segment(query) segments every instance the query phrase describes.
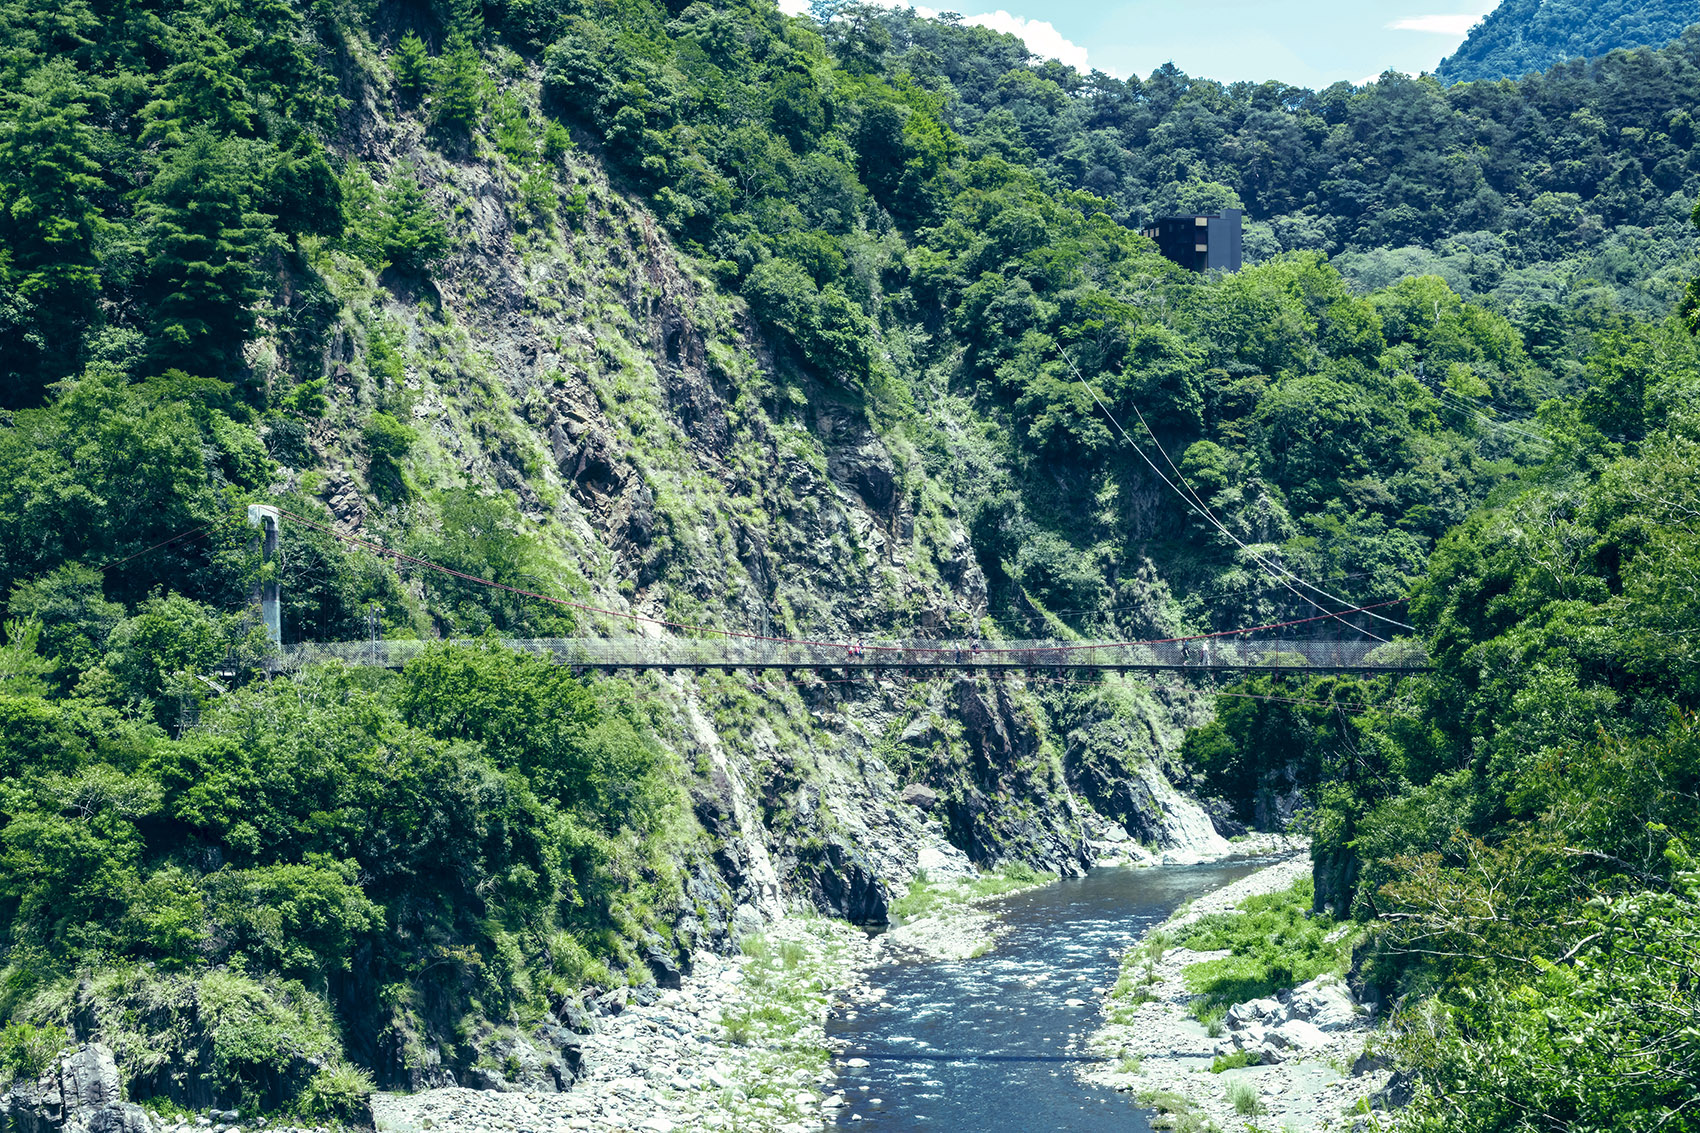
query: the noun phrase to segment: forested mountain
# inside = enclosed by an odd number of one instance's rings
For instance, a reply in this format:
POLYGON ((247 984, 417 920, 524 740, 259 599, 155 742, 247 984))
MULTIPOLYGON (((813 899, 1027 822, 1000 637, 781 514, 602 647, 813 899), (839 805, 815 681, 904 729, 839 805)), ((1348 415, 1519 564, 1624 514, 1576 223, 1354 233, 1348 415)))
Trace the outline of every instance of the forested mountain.
POLYGON ((572 1013, 586 988, 638 983, 694 947, 731 948, 740 922, 798 905, 874 921, 934 838, 985 864, 1084 867, 1083 811, 1095 810, 1160 845, 1190 786, 1253 821, 1296 789, 1318 841, 1318 900, 1386 927, 1357 975, 1421 1014, 1400 1057, 1432 1087, 1503 1068, 1482 1109, 1416 1109, 1446 1129, 1527 1129, 1505 1099, 1550 1096, 1561 1123, 1612 1111, 1649 1127, 1697 1082, 1691 987, 1659 982, 1692 956, 1695 763, 1693 456, 1700 371, 1692 332, 1700 35, 1496 85, 1389 76, 1360 90, 1082 76, 984 28, 861 7, 822 25, 757 0, 378 3, 13 1, 0 8, 0 601, 0 911, 6 1068, 28 1075, 63 1028, 110 1042, 144 1095, 349 1114, 372 1084, 507 1083, 504 1052, 572 1013), (285 641, 632 633, 634 614, 694 635, 722 630, 816 638, 1176 636, 1411 599, 1322 632, 1424 639, 1438 671, 1405 682, 1283 682, 1274 700, 1212 699, 1185 683, 794 685, 659 673, 627 682, 580 678, 484 643, 436 646, 398 675, 331 665, 279 673, 249 600, 272 577, 283 583, 285 641), (1184 273, 1135 232, 1154 213, 1244 203, 1253 265, 1228 277, 1184 273), (247 504, 283 509, 282 559, 262 564, 247 504), (1601 950, 1646 931, 1673 951, 1612 968, 1601 950), (939 793, 939 824, 895 802, 915 782, 939 793), (1422 896, 1454 891, 1483 918, 1462 925, 1422 896), (1511 1066, 1538 1014, 1549 1046, 1511 1066), (1493 899, 1531 892, 1508 928, 1493 899))
POLYGON ((1662 46, 1680 37, 1685 29, 1700 21, 1700 7, 1689 0, 1603 0, 1594 4, 1577 0, 1506 0, 1472 29, 1466 41, 1437 67, 1437 75, 1447 83, 1520 78, 1572 60, 1595 58, 1619 49, 1662 46))
POLYGON ((1143 81, 1081 74, 1052 61, 1025 67, 1018 48, 988 30, 890 13, 858 32, 856 24, 833 25, 837 35, 867 39, 923 76, 936 71, 943 114, 954 130, 1005 157, 1039 167, 1054 181, 1108 200, 1117 219, 1135 227, 1163 212, 1241 204, 1250 212, 1246 254, 1256 259, 1296 250, 1325 250, 1359 286, 1379 287, 1405 274, 1436 273, 1464 295, 1496 295, 1509 307, 1534 313, 1556 303, 1575 311, 1602 295, 1651 315, 1667 309, 1696 265, 1687 203, 1700 187, 1689 117, 1700 87, 1700 38, 1690 36, 1665 48, 1571 62, 1512 84, 1453 86, 1392 74, 1360 90, 1344 82, 1316 92, 1276 82, 1223 84, 1162 69, 1143 81))

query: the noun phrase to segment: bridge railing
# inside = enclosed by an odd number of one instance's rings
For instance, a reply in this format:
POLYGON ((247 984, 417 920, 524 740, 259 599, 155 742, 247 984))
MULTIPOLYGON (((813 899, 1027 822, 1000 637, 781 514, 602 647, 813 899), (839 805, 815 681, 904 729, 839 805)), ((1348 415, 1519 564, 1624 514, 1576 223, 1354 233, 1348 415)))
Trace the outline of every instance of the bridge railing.
MULTIPOLYGON (((502 639, 504 647, 544 656, 566 665, 599 669, 961 669, 986 670, 1067 669, 1297 669, 1407 672, 1427 668, 1420 646, 1408 643, 1222 638, 1201 641, 1141 643, 1041 641, 880 641, 854 644, 740 639, 627 637, 623 638, 502 639)), ((291 667, 331 660, 362 666, 399 667, 437 642, 397 640, 294 645, 283 649, 283 665, 291 667)))

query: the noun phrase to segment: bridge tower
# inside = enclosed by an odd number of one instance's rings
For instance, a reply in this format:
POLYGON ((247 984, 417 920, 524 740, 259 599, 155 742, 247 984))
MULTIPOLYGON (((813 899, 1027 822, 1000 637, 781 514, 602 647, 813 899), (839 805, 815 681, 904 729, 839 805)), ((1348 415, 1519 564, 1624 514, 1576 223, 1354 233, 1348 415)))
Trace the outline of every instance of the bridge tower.
POLYGON ((281 646, 281 585, 277 572, 277 562, 280 533, 280 516, 277 508, 270 505, 250 504, 247 509, 247 525, 261 529, 262 570, 255 594, 269 641, 275 646, 281 646))

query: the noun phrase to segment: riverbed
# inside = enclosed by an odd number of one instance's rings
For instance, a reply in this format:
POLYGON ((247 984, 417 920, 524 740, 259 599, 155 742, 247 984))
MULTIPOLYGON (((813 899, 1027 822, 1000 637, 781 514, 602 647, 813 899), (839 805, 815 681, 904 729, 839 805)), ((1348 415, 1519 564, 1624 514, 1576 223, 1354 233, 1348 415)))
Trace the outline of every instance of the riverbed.
POLYGON ((827 1023, 844 1099, 832 1118, 839 1125, 871 1130, 1010 1131, 1050 1130, 1059 1133, 1145 1133, 1151 1126, 1130 1095, 1081 1081, 1074 1070, 1090 1056, 1085 1041, 1097 1025, 1103 993, 1115 982, 1122 952, 1180 905, 1269 865, 1266 858, 1152 869, 1111 868, 1003 898, 994 905, 1002 930, 995 950, 966 960, 886 963, 867 974, 874 996, 834 1013, 827 1023))

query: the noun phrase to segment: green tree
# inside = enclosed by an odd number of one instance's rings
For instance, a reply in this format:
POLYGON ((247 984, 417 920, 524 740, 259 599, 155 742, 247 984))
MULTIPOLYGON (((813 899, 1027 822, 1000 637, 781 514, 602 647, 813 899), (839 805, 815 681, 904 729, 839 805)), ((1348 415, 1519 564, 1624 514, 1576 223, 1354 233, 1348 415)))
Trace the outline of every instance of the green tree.
POLYGON ((322 854, 308 853, 304 863, 283 862, 246 869, 224 870, 210 876, 205 883, 207 912, 219 936, 219 947, 239 953, 268 971, 322 985, 332 972, 350 970, 353 946, 385 926, 382 910, 359 888, 359 864, 352 860, 339 861, 322 854))
POLYGON ((198 695, 200 688, 194 682, 209 675, 231 654, 231 632, 224 619, 204 606, 177 595, 155 596, 142 603, 136 614, 118 625, 111 636, 107 663, 120 693, 132 704, 153 710, 163 718, 167 691, 181 689, 198 695))
POLYGON ((277 154, 265 181, 266 195, 263 210, 272 215, 279 230, 291 234, 310 234, 332 238, 341 237, 345 224, 342 182, 332 168, 321 144, 303 132, 289 150, 277 154))
POLYGON ((104 101, 96 85, 67 58, 59 58, 27 76, 12 112, 0 120, 0 232, 0 266, 1 282, 16 285, 18 295, 36 312, 37 338, 43 348, 35 380, 8 391, 0 403, 18 405, 35 401, 41 380, 57 378, 77 369, 81 340, 94 318, 102 280, 95 245, 104 223, 94 199, 105 187, 94 132, 86 120, 104 101))
POLYGON ((41 628, 38 622, 9 620, 4 625, 4 642, 0 644, 0 694, 16 697, 37 697, 45 695, 48 689, 45 678, 52 673, 54 667, 51 661, 40 653, 41 628))
POLYGON ((458 36, 450 38, 440 62, 434 101, 434 120, 439 126, 462 135, 471 134, 481 123, 484 111, 488 82, 478 50, 469 38, 458 36))
POLYGON ((55 677, 63 690, 73 687, 79 675, 98 664, 114 629, 125 615, 121 604, 104 599, 102 572, 74 563, 63 565, 38 578, 18 584, 12 591, 7 605, 9 615, 40 625, 42 653, 53 661, 55 677))
POLYGON ((437 84, 437 67, 424 42, 415 32, 409 31, 401 39, 390 61, 398 92, 407 105, 414 105, 437 84))
POLYGON ((382 256, 398 270, 410 275, 425 276, 449 251, 449 241, 445 224, 425 194, 413 170, 404 166, 399 169, 389 185, 382 191, 378 223, 378 245, 382 256))
POLYGON ((575 809, 586 821, 612 832, 637 819, 647 819, 660 786, 651 778, 660 766, 660 751, 626 711, 600 702, 589 686, 560 667, 492 644, 437 647, 407 665, 399 704, 407 721, 440 738, 474 740, 501 766, 522 771, 540 796, 575 809))
POLYGON ((154 296, 151 324, 154 363, 161 368, 176 367, 195 374, 220 375, 234 371, 255 321, 253 306, 260 296, 257 270, 261 259, 275 247, 270 218, 255 208, 253 180, 248 168, 249 152, 239 143, 223 141, 206 129, 195 129, 143 192, 139 210, 146 251, 146 272, 154 296))
POLYGON ((160 788, 145 776, 127 774, 106 764, 94 764, 63 775, 33 776, 23 783, 8 786, 0 802, 9 820, 0 832, 0 907, 13 939, 62 955, 76 949, 97 948, 112 942, 136 887, 137 871, 145 846, 136 824, 158 812, 160 788))
POLYGON ((160 379, 137 385, 111 374, 92 372, 67 387, 50 406, 18 413, 13 427, 0 430, 0 586, 9 592, 19 581, 40 577, 71 561, 104 563, 127 558, 106 571, 105 583, 115 601, 139 601, 160 579, 169 577, 179 589, 205 593, 223 590, 216 565, 210 572, 203 546, 182 540, 137 557, 132 556, 184 532, 205 527, 219 515, 219 502, 206 459, 217 443, 196 416, 214 411, 196 403, 191 383, 172 385, 160 379))
POLYGON ((169 40, 172 62, 158 77, 153 87, 154 98, 142 110, 144 142, 158 142, 170 147, 193 145, 195 131, 205 131, 210 137, 221 138, 252 136, 256 115, 237 55, 223 35, 195 15, 171 26, 169 40))

